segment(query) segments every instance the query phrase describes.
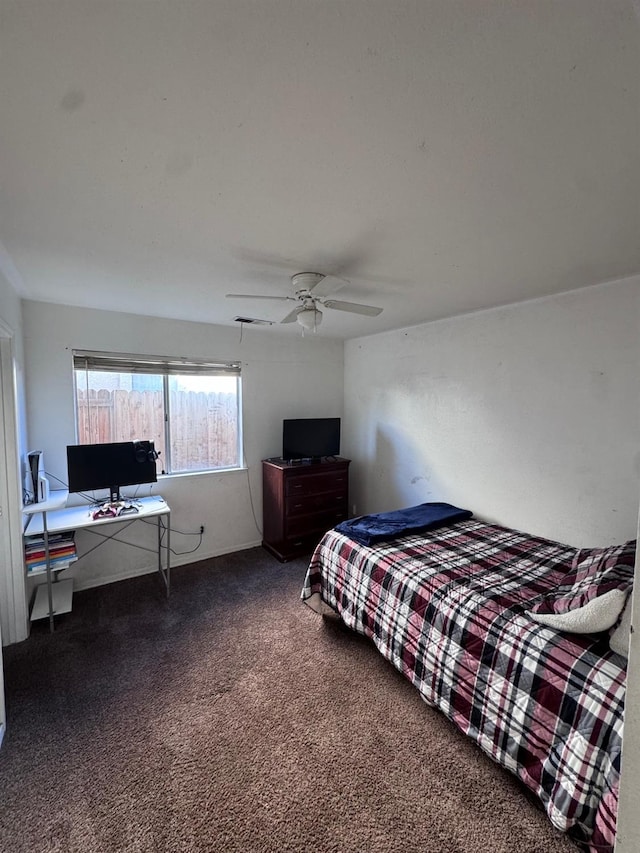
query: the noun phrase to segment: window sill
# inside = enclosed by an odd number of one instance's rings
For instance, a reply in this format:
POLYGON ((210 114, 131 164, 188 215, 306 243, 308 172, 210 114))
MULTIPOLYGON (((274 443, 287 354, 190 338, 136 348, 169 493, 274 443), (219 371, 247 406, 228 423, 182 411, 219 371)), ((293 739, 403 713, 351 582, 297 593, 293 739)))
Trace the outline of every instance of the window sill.
POLYGON ((166 480, 208 476, 225 475, 237 473, 245 473, 248 469, 247 465, 240 467, 213 469, 199 471, 181 472, 163 474, 157 473, 158 483, 166 480))

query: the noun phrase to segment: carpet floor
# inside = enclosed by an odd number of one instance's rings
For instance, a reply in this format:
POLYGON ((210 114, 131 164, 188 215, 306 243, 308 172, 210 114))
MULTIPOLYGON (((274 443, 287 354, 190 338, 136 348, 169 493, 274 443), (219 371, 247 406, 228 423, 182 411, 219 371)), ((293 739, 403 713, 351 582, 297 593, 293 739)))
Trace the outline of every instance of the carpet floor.
POLYGON ((303 559, 281 565, 260 548, 180 567, 172 573, 172 598, 164 599, 159 579, 150 575, 75 594, 73 612, 59 618, 54 635, 45 621, 35 624, 28 641, 4 649, 8 728, 0 755, 0 850, 10 853, 53 851, 68 853, 196 851, 364 853, 576 853, 577 847, 556 831, 511 775, 501 769, 420 698, 415 689, 382 658, 370 642, 311 612, 299 600, 306 564, 303 559))

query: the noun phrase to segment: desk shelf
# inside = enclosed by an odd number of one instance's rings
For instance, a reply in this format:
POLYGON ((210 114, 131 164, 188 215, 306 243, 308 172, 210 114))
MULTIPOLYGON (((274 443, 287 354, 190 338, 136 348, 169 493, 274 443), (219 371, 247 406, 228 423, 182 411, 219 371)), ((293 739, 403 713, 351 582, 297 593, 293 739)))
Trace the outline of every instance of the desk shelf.
MULTIPOLYGON (((58 564, 51 564, 51 572, 55 573, 63 571, 69 568, 73 563, 77 561, 77 556, 75 556, 58 564)), ((27 578, 33 578, 41 576, 46 576, 47 571, 45 566, 32 570, 27 570, 27 578)))
MULTIPOLYGON (((53 616, 58 615, 72 611, 73 584, 73 580, 69 579, 51 584, 53 605, 53 616)), ((34 602, 31 613, 30 620, 33 621, 50 617, 47 584, 41 584, 37 588, 34 602)), ((46 574, 46 570, 42 573, 46 574)))
POLYGON ((25 505, 22 509, 22 513, 27 516, 40 514, 65 507, 68 496, 68 490, 64 489, 62 490, 51 490, 48 500, 25 505))
POLYGON ((24 541, 31 537, 42 536, 47 545, 47 551, 52 546, 46 566, 41 566, 27 573, 28 578, 38 575, 46 575, 46 582, 38 584, 30 621, 49 617, 50 631, 54 631, 54 616, 70 611, 74 580, 56 581, 54 575, 66 568, 79 557, 75 554, 68 554, 68 559, 56 564, 53 558, 56 538, 59 542, 62 533, 80 530, 92 531, 107 525, 115 524, 128 526, 134 522, 155 519, 157 528, 157 544, 158 572, 164 584, 168 598, 170 591, 170 508, 160 495, 138 498, 135 502, 137 513, 93 519, 93 508, 86 505, 66 507, 67 491, 52 493, 50 500, 22 507, 27 520, 23 532, 24 541))

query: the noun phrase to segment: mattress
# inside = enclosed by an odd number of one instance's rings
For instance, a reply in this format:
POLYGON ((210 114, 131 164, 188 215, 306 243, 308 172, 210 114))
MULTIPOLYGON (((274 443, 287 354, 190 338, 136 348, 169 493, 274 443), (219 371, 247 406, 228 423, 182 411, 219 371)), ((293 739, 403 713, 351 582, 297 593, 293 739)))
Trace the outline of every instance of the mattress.
POLYGON ((318 612, 337 612, 348 627, 372 639, 381 654, 412 682, 426 702, 437 707, 494 760, 515 774, 540 800, 553 824, 596 853, 612 853, 614 848, 627 661, 609 650, 607 635, 579 635, 560 632, 533 622, 525 612, 561 584, 570 569, 577 549, 472 518, 430 532, 365 547, 336 531, 328 531, 314 551, 304 583, 301 598, 318 612))

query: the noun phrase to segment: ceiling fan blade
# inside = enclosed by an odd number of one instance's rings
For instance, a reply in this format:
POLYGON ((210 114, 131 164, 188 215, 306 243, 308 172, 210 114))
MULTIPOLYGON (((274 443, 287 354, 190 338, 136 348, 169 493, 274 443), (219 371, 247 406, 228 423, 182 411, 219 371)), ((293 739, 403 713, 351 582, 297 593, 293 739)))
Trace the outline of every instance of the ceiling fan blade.
POLYGON ((347 280, 331 275, 326 275, 313 287, 308 291, 315 297, 325 297, 336 292, 349 283, 347 280))
POLYGON ((301 309, 302 308, 298 307, 294 309, 279 322, 282 323, 288 323, 295 322, 298 314, 301 309))
POLYGON ((327 300, 322 303, 327 308, 349 312, 369 316, 377 316, 382 312, 382 308, 367 305, 335 300, 327 300))
POLYGON ((279 301, 289 301, 291 300, 296 301, 295 297, 285 296, 258 295, 254 294, 226 294, 226 298, 249 299, 274 300, 279 301))

